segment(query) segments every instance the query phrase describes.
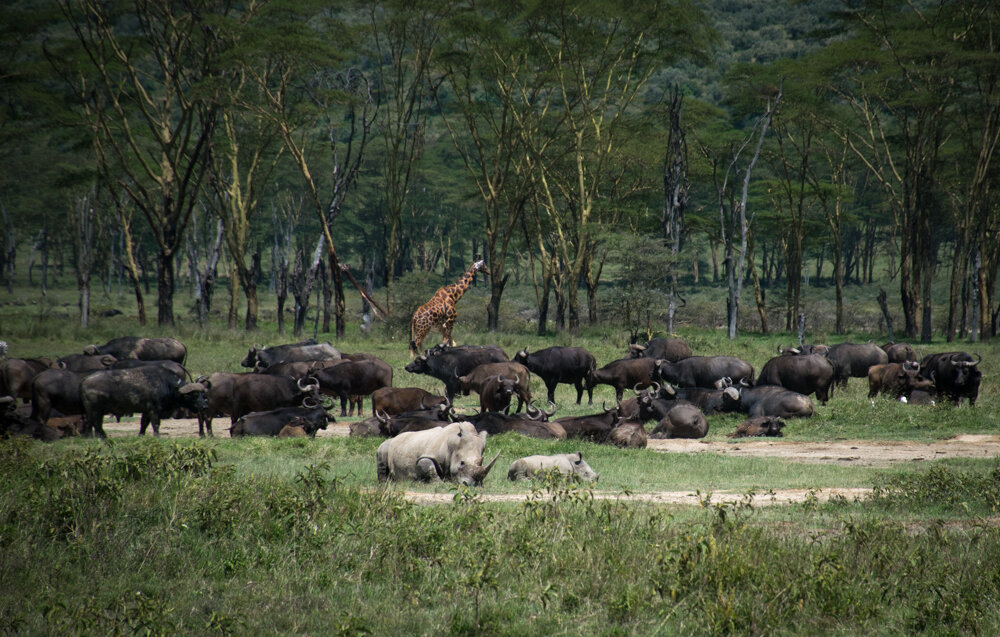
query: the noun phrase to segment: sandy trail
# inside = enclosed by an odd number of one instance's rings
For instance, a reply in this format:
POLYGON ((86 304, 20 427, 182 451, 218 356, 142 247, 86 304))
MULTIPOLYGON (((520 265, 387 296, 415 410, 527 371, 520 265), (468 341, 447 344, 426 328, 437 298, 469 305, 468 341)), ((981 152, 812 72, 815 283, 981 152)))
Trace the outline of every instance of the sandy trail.
MULTIPOLYGON (((922 462, 947 458, 984 458, 1000 456, 1000 435, 957 435, 950 439, 936 442, 839 440, 810 442, 762 438, 731 441, 671 440, 649 440, 649 448, 662 453, 712 453, 747 457, 776 458, 806 463, 829 463, 862 466, 886 466, 902 462, 922 462)), ((863 497, 871 491, 866 488, 824 488, 820 489, 782 489, 754 495, 750 502, 754 506, 798 503, 808 500, 824 501, 838 496, 850 500, 863 497)), ((675 505, 679 504, 698 505, 705 495, 689 491, 674 491, 626 494, 594 491, 594 499, 610 499, 675 505)), ((197 421, 193 419, 172 419, 161 422, 161 436, 181 438, 198 436, 197 421)), ((431 493, 407 491, 406 498, 420 504, 449 503, 455 498, 453 493, 431 493)), ((116 423, 110 420, 103 426, 110 437, 137 435, 138 422, 116 423)), ((485 502, 523 502, 532 496, 528 493, 513 494, 481 494, 478 499, 485 502)), ((742 492, 720 491, 711 493, 711 503, 716 504, 744 501, 747 495, 742 492)), ((317 437, 343 437, 348 435, 348 424, 336 423, 317 437)), ((216 419, 214 428, 216 435, 228 436, 229 418, 216 419)))

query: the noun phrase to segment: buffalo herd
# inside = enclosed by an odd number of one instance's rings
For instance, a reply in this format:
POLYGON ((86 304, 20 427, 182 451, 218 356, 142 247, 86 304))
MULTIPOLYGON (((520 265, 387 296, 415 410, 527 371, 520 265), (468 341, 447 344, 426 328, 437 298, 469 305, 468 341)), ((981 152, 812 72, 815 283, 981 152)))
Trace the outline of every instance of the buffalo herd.
MULTIPOLYGON (((340 416, 361 415, 365 396, 371 397, 371 416, 350 424, 350 435, 387 437, 377 452, 378 479, 453 480, 469 485, 480 485, 495 461, 483 465, 486 436, 514 432, 533 437, 562 440, 576 438, 625 447, 646 447, 648 438, 702 438, 708 434, 710 415, 737 412, 747 417, 730 437, 781 436, 785 418, 809 418, 816 413, 811 394, 823 405, 852 378, 867 378, 870 401, 881 394, 905 402, 919 403, 940 400, 975 405, 981 381, 980 357, 963 352, 933 353, 920 359, 910 344, 844 344, 783 347, 756 374, 752 364, 731 355, 696 355, 681 338, 655 338, 644 344, 630 344, 623 357, 598 367, 594 355, 580 347, 553 346, 536 351, 518 350, 512 360, 500 346, 434 346, 404 366, 411 375, 426 375, 443 383, 440 395, 417 387, 396 387, 391 365, 367 353, 348 354, 313 340, 270 347, 253 346, 241 362, 246 373, 216 372, 193 378, 184 367, 188 349, 174 338, 122 337, 58 358, 0 358, 0 434, 27 434, 47 441, 74 434, 104 436, 104 417, 140 414, 140 436, 150 424, 156 436, 162 418, 184 416, 198 419, 199 435, 213 435, 213 418, 229 416, 231 436, 313 436, 333 421, 334 399, 340 399, 340 416), (588 415, 556 417, 555 391, 558 384, 573 385, 579 405, 585 391, 591 406, 595 386, 612 386, 616 401, 588 415), (548 408, 535 405, 530 388, 532 374, 546 386, 548 408), (454 399, 472 393, 479 395, 479 410, 456 410, 454 399)), ((524 457, 510 466, 511 480, 550 471, 596 481, 597 475, 578 454, 524 457)))

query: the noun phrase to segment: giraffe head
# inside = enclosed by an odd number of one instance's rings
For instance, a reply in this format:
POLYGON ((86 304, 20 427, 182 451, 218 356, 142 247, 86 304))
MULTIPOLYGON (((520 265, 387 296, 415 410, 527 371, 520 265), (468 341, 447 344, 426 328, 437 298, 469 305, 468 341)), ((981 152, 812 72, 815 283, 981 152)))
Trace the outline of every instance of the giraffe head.
POLYGON ((490 275, 490 270, 486 264, 485 260, 478 260, 473 264, 472 269, 474 271, 482 272, 487 275, 490 275))

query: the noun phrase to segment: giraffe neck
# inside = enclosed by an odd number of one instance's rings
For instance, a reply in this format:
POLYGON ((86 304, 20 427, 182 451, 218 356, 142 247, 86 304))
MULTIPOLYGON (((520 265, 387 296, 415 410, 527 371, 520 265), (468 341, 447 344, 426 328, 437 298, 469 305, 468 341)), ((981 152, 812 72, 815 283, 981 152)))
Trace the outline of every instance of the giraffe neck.
POLYGON ((473 264, 454 284, 448 287, 449 294, 453 297, 456 303, 470 286, 476 273, 476 268, 473 264))

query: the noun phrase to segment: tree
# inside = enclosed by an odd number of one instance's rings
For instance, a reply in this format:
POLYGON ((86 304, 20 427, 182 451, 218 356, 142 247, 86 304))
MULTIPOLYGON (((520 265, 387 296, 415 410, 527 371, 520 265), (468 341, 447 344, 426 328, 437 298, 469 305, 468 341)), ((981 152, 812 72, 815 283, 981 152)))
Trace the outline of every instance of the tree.
POLYGON ((59 0, 59 6, 73 30, 87 62, 86 70, 79 75, 54 60, 76 92, 91 125, 99 169, 108 183, 118 184, 145 217, 157 245, 158 324, 173 325, 174 263, 206 173, 209 145, 216 121, 216 108, 202 90, 222 51, 214 20, 232 10, 232 5, 224 0, 189 0, 175 4, 134 0, 115 13, 118 7, 98 0, 59 0))
POLYGON ((736 339, 739 303, 746 267, 749 230, 755 213, 747 216, 747 203, 752 172, 759 157, 768 128, 781 100, 782 86, 778 86, 773 102, 768 98, 764 114, 755 122, 749 134, 738 143, 730 143, 725 155, 714 150, 702 143, 702 152, 711 164, 719 216, 719 226, 724 244, 724 264, 728 290, 727 305, 727 334, 729 339, 736 339), (755 136, 757 140, 751 159, 741 166, 741 157, 755 136), (738 195, 733 182, 738 178, 742 184, 738 195))

